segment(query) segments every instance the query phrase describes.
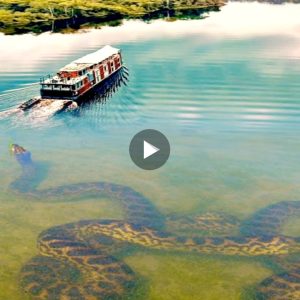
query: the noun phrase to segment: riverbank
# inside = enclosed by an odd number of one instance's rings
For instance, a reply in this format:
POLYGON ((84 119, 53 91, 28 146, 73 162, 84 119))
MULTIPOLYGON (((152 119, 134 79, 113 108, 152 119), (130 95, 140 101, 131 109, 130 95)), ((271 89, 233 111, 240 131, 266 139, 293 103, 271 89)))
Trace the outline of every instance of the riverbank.
POLYGON ((76 30, 85 24, 97 26, 109 23, 112 25, 118 25, 122 19, 135 18, 149 19, 164 16, 168 16, 172 19, 177 18, 190 18, 201 17, 202 11, 206 9, 213 10, 217 9, 226 3, 222 0, 197 0, 193 1, 189 0, 138 0, 128 0, 130 1, 118 0, 112 2, 108 0, 98 1, 96 0, 87 2, 82 0, 68 0, 64 1, 56 0, 43 0, 39 1, 21 0, 0 0, 0 32, 7 34, 17 34, 30 32, 39 33, 50 31, 76 30))

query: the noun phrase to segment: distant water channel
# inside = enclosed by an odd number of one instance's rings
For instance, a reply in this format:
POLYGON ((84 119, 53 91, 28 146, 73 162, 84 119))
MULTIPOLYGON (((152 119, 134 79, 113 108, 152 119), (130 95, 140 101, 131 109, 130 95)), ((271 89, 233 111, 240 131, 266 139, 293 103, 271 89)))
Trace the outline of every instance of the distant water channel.
MULTIPOLYGON (((38 94, 38 81, 41 76, 54 73, 67 63, 107 44, 120 48, 129 72, 128 81, 104 101, 93 102, 81 108, 77 114, 62 114, 49 119, 30 116, 11 116, 0 120, 0 299, 22 300, 31 298, 22 292, 19 283, 19 271, 27 261, 38 253, 36 243, 39 233, 53 226, 86 219, 123 219, 124 213, 119 205, 109 199, 98 199, 93 196, 73 200, 68 198, 55 201, 33 201, 8 189, 10 183, 20 175, 20 168, 8 151, 9 143, 17 143, 30 150, 35 161, 39 161, 45 168, 45 177, 38 189, 85 182, 105 181, 129 186, 147 197, 163 215, 191 216, 212 212, 231 216, 242 221, 259 209, 284 200, 300 200, 300 99, 300 4, 275 5, 264 3, 232 2, 223 7, 220 12, 210 12, 205 19, 170 22, 156 20, 148 24, 140 21, 126 21, 122 26, 88 30, 73 34, 45 33, 40 35, 0 36, 0 113, 38 94), (142 171, 132 163, 128 154, 128 146, 133 135, 146 128, 161 130, 168 138, 171 145, 171 155, 167 164, 157 171, 142 171)), ((268 259, 210 254, 202 255, 140 249, 122 258, 141 279, 143 283, 137 298, 175 300, 253 299, 252 292, 260 282, 278 271, 268 259)), ((293 218, 284 225, 281 234, 300 237, 299 219, 293 218)))

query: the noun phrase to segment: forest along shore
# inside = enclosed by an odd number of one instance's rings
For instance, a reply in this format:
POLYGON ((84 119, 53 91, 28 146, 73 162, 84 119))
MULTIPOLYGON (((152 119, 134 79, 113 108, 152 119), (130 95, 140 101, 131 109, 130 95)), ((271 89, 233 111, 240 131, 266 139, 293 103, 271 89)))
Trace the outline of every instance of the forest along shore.
POLYGON ((78 29, 84 24, 92 26, 104 24, 108 22, 112 25, 117 25, 123 18, 143 18, 147 19, 167 16, 171 18, 192 18, 201 17, 201 13, 208 10, 216 10, 225 4, 225 0, 113 0, 93 0, 89 1, 81 0, 41 0, 37 1, 29 0, 0 0, 0 32, 7 34, 16 34, 30 32, 39 33, 47 31, 53 31, 74 30, 78 29))

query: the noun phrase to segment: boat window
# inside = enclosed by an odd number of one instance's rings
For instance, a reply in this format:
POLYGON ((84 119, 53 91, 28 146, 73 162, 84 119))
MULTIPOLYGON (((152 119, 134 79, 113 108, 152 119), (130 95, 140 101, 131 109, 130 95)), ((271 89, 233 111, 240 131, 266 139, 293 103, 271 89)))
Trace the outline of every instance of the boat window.
POLYGON ((82 76, 82 71, 79 71, 79 76, 82 76))

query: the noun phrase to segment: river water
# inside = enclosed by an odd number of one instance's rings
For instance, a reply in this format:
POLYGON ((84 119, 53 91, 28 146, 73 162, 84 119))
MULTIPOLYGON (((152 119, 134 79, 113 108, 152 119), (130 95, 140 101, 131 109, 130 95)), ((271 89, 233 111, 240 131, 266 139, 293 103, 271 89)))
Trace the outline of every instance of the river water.
MULTIPOLYGON (((27 299, 19 286, 19 270, 30 258, 37 254, 36 241, 40 232, 52 226, 85 219, 106 218, 123 218, 122 208, 108 199, 88 198, 53 202, 31 201, 9 190, 9 184, 19 176, 21 170, 7 149, 10 143, 17 143, 30 150, 35 161, 42 162, 48 171, 40 189, 74 183, 106 181, 130 186, 145 195, 165 215, 195 215, 210 212, 230 214, 242 221, 259 209, 278 201, 299 199, 300 189, 300 110, 299 106, 300 42, 300 5, 294 4, 276 5, 259 3, 233 2, 223 7, 220 12, 210 12, 204 19, 168 22, 159 19, 148 24, 140 21, 126 21, 122 26, 88 30, 73 34, 45 33, 40 35, 0 36, 0 113, 38 94, 38 81, 41 76, 54 72, 69 62, 106 44, 120 48, 129 71, 128 83, 124 84, 105 102, 92 103, 82 108, 77 115, 65 114, 49 118, 34 116, 20 116, 0 117, 0 299, 27 299), (161 130, 168 138, 171 145, 171 156, 166 165, 155 171, 142 171, 132 163, 128 154, 128 146, 133 135, 146 128, 161 130)), ((260 259, 221 256, 168 253, 145 249, 129 254, 123 259, 145 282, 140 298, 151 299, 251 299, 251 290, 262 280, 275 272, 271 265, 260 259)), ((282 233, 300 237, 299 220, 294 219, 283 226, 282 233)))

